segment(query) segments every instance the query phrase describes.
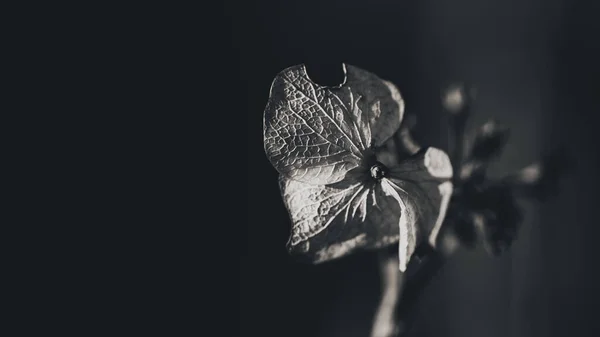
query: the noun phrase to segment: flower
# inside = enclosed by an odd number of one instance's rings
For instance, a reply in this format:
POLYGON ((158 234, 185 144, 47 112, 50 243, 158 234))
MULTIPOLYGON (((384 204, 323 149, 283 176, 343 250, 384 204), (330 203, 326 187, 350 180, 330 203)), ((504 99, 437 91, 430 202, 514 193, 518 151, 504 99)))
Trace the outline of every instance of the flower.
POLYGON ((425 241, 435 246, 435 239, 443 220, 452 191, 452 168, 448 157, 442 150, 432 147, 414 149, 412 156, 402 161, 386 150, 386 144, 399 129, 404 111, 404 103, 398 89, 390 82, 383 80, 371 73, 350 65, 344 65, 345 79, 341 86, 327 87, 316 84, 308 77, 304 65, 296 65, 281 71, 274 80, 264 114, 264 144, 267 157, 280 175, 279 182, 284 202, 293 225, 287 247, 290 252, 311 262, 318 263, 341 257, 360 249, 374 249, 398 243, 399 249, 399 269, 404 272, 417 245, 425 241))

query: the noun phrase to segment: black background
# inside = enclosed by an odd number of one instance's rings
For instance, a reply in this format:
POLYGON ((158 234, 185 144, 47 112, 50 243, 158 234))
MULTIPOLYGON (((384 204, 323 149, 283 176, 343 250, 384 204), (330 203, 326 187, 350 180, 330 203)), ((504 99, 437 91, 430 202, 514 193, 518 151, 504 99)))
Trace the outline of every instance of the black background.
POLYGON ((262 141, 262 115, 272 79, 281 69, 304 62, 312 79, 325 85, 341 82, 341 61, 358 66, 396 83, 405 99, 407 111, 418 115, 417 137, 427 144, 445 148, 445 120, 439 101, 441 88, 453 81, 466 81, 478 90, 471 128, 490 118, 496 118, 511 128, 511 139, 504 154, 491 171, 498 176, 524 166, 538 158, 543 151, 565 145, 577 160, 577 172, 564 181, 561 195, 543 204, 524 203, 527 215, 519 237, 509 253, 499 258, 491 258, 481 250, 459 252, 432 284, 419 307, 418 336, 472 337, 519 336, 598 336, 594 306, 599 302, 596 244, 600 229, 596 215, 599 165, 594 118, 600 107, 598 79, 600 72, 598 4, 591 1, 527 0, 491 1, 460 0, 454 1, 260 1, 226 6, 233 30, 232 43, 239 68, 239 88, 245 92, 241 113, 248 116, 248 215, 244 230, 246 240, 241 253, 241 327, 243 336, 367 336, 379 294, 378 272, 373 254, 364 253, 314 267, 293 262, 285 250, 290 223, 279 194, 276 173, 264 155, 262 141))
POLYGON ((288 66, 305 62, 312 80, 327 85, 341 82, 341 62, 351 63, 396 83, 405 99, 407 111, 419 117, 415 135, 424 144, 446 148, 446 118, 440 106, 440 92, 449 82, 466 81, 478 90, 471 128, 495 117, 511 128, 511 141, 491 172, 496 176, 523 167, 551 148, 566 146, 577 160, 577 171, 564 182, 561 195, 543 204, 527 203, 527 218, 510 253, 494 260, 482 251, 461 251, 447 264, 421 300, 416 328, 417 336, 475 337, 598 336, 595 307, 600 299, 596 244, 600 230, 597 221, 599 155, 596 149, 600 63, 597 1, 557 0, 288 1, 225 1, 224 21, 209 4, 168 8, 162 3, 81 8, 54 5, 26 7, 9 33, 16 46, 6 48, 14 60, 6 63, 17 75, 7 83, 19 94, 5 93, 18 104, 6 114, 23 120, 21 125, 7 123, 17 134, 7 145, 18 157, 4 160, 24 176, 5 175, 18 186, 9 197, 23 208, 4 207, 16 211, 19 221, 7 221, 5 228, 23 231, 23 240, 6 235, 16 246, 7 259, 17 270, 4 272, 15 284, 5 288, 16 300, 7 307, 20 320, 5 319, 23 331, 32 329, 78 335, 140 334, 141 329, 157 335, 236 335, 238 317, 242 336, 367 336, 379 295, 378 271, 373 253, 358 254, 317 266, 305 265, 292 260, 285 250, 290 224, 277 187, 277 174, 264 155, 262 133, 263 112, 274 75, 288 66), (247 216, 241 211, 243 178, 247 179, 247 216), (241 311, 236 312, 237 291, 241 292, 241 311), (247 149, 247 167, 240 164, 247 149), (217 322, 217 332, 205 326, 217 322), (240 256, 241 270, 233 263, 240 256))

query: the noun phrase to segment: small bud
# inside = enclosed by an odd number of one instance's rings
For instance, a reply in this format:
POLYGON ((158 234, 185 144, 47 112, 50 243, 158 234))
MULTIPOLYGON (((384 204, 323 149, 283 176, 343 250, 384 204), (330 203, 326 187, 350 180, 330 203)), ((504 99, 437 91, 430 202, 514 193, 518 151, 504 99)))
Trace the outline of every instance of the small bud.
POLYGON ((468 106, 472 97, 474 96, 473 90, 468 90, 463 84, 458 83, 450 85, 443 94, 442 99, 442 104, 445 109, 451 113, 456 115, 464 112, 468 106))
POLYGON ((499 155, 508 141, 509 131, 506 127, 493 120, 491 120, 482 125, 475 136, 471 150, 468 157, 480 161, 487 161, 499 155))
POLYGON ((518 196, 525 197, 534 198, 542 201, 551 196, 557 194, 560 182, 567 173, 571 172, 575 165, 574 161, 566 150, 562 149, 551 152, 545 155, 540 162, 534 163, 504 178, 503 182, 511 187, 518 196))
POLYGON ((510 188, 502 184, 488 186, 479 196, 474 208, 479 216, 479 233, 486 249, 492 255, 497 256, 508 249, 512 243, 523 219, 522 209, 518 206, 510 188))
POLYGON ((465 105, 465 95, 464 88, 459 85, 452 85, 445 93, 443 99, 443 104, 446 109, 452 113, 458 113, 465 105))

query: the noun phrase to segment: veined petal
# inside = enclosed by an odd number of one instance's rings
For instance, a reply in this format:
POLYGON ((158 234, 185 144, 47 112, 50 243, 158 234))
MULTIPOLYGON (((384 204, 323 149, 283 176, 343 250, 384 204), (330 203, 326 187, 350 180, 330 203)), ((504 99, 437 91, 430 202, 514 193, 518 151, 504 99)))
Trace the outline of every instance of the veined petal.
POLYGON ((372 184, 368 186, 361 184, 356 184, 344 189, 339 189, 323 185, 319 186, 307 184, 280 176, 280 185, 284 201, 292 222, 292 228, 290 238, 287 245, 290 252, 304 258, 313 263, 318 263, 338 258, 349 254, 358 249, 370 249, 379 248, 397 242, 399 237, 398 226, 401 209, 399 203, 384 192, 379 184, 372 184))
POLYGON ((292 223, 291 235, 288 244, 290 246, 296 246, 301 242, 308 240, 323 231, 337 219, 344 222, 348 220, 351 216, 360 216, 360 207, 355 207, 349 212, 351 206, 356 206, 360 204, 358 198, 363 189, 362 185, 357 182, 345 188, 339 188, 323 185, 313 185, 290 179, 280 174, 279 182, 281 191, 285 205, 288 210, 292 223))
POLYGON ((402 217, 399 222, 400 232, 400 243, 399 247, 400 265, 401 270, 405 269, 416 246, 421 242, 427 240, 434 248, 436 245, 437 235, 443 222, 449 201, 451 197, 453 188, 450 179, 452 175, 452 168, 448 156, 441 150, 431 147, 419 152, 408 160, 390 170, 390 179, 385 179, 382 183, 386 191, 398 201, 402 210, 402 217))
POLYGON ((400 271, 405 271, 412 255, 418 244, 426 240, 435 247, 438 232, 443 221, 452 192, 452 169, 447 156, 441 149, 429 148, 418 153, 398 166, 390 169, 390 176, 376 183, 357 180, 350 184, 312 185, 280 176, 280 186, 284 201, 292 222, 292 228, 288 245, 290 252, 306 258, 311 262, 318 263, 342 257, 360 249, 375 249, 395 243, 399 244, 400 271))
POLYGON ((264 114, 264 141, 265 151, 273 166, 286 177, 306 183, 320 185, 335 183, 343 180, 347 172, 360 165, 367 150, 381 145, 398 129, 403 113, 404 105, 399 93, 393 84, 379 78, 375 75, 350 65, 345 66, 346 78, 343 84, 337 87, 325 87, 312 82, 308 76, 304 64, 285 69, 277 75, 272 85, 269 99, 264 114))
POLYGON ((418 212, 417 207, 411 200, 403 201, 406 199, 406 195, 400 196, 398 188, 395 183, 392 182, 385 178, 380 184, 385 195, 396 201, 400 208, 400 216, 397 223, 399 235, 399 269, 403 272, 405 271, 409 261, 416 247, 418 235, 419 235, 419 227, 417 227, 417 216, 418 212))
MULTIPOLYGON (((361 130, 366 130, 365 136, 367 137, 368 141, 367 147, 379 147, 386 141, 399 129, 404 113, 404 102, 399 91, 395 85, 389 81, 380 78, 374 74, 351 65, 346 65, 346 77, 345 86, 350 88, 355 92, 353 97, 360 96, 361 110, 361 114, 359 120, 359 125, 365 125, 361 130)), ((346 94, 343 86, 338 92, 342 95, 346 94)))

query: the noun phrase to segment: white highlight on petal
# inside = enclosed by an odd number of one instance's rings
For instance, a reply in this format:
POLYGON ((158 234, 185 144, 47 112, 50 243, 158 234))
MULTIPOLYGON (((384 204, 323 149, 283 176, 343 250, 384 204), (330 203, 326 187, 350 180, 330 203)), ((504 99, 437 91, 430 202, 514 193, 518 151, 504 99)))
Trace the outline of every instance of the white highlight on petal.
POLYGON ((403 121, 402 120, 404 116, 404 110, 405 108, 404 101, 400 93, 397 88, 393 83, 389 81, 383 80, 383 83, 387 86, 390 91, 392 97, 396 102, 399 106, 399 121, 403 121))
MULTIPOLYGON (((400 236, 399 239, 399 268, 402 273, 406 270, 410 256, 408 256, 408 230, 406 217, 402 214, 399 221, 400 236)), ((405 209, 407 207, 402 207, 405 209)))
POLYGON ((449 158, 447 154, 443 151, 434 147, 430 147, 425 154, 424 159, 424 164, 428 171, 433 177, 440 178, 451 178, 453 173, 452 166, 449 158))
POLYGON ((366 243, 366 235, 367 234, 363 233, 349 240, 328 246, 322 249, 317 252, 317 258, 315 262, 317 263, 331 260, 342 256, 357 246, 366 243))
POLYGON ((395 190, 390 184, 387 179, 382 179, 381 184, 382 190, 384 191, 385 195, 393 197, 399 204, 401 208, 402 212, 399 221, 399 267, 400 271, 404 272, 407 267, 411 252, 409 252, 409 235, 408 220, 411 215, 406 205, 395 190))
POLYGON ((431 232, 428 240, 430 245, 435 248, 437 248, 436 246, 437 238, 445 217, 447 211, 448 205, 452 195, 453 189, 453 184, 449 181, 439 184, 438 188, 442 197, 440 207, 439 214, 434 227, 431 232))

